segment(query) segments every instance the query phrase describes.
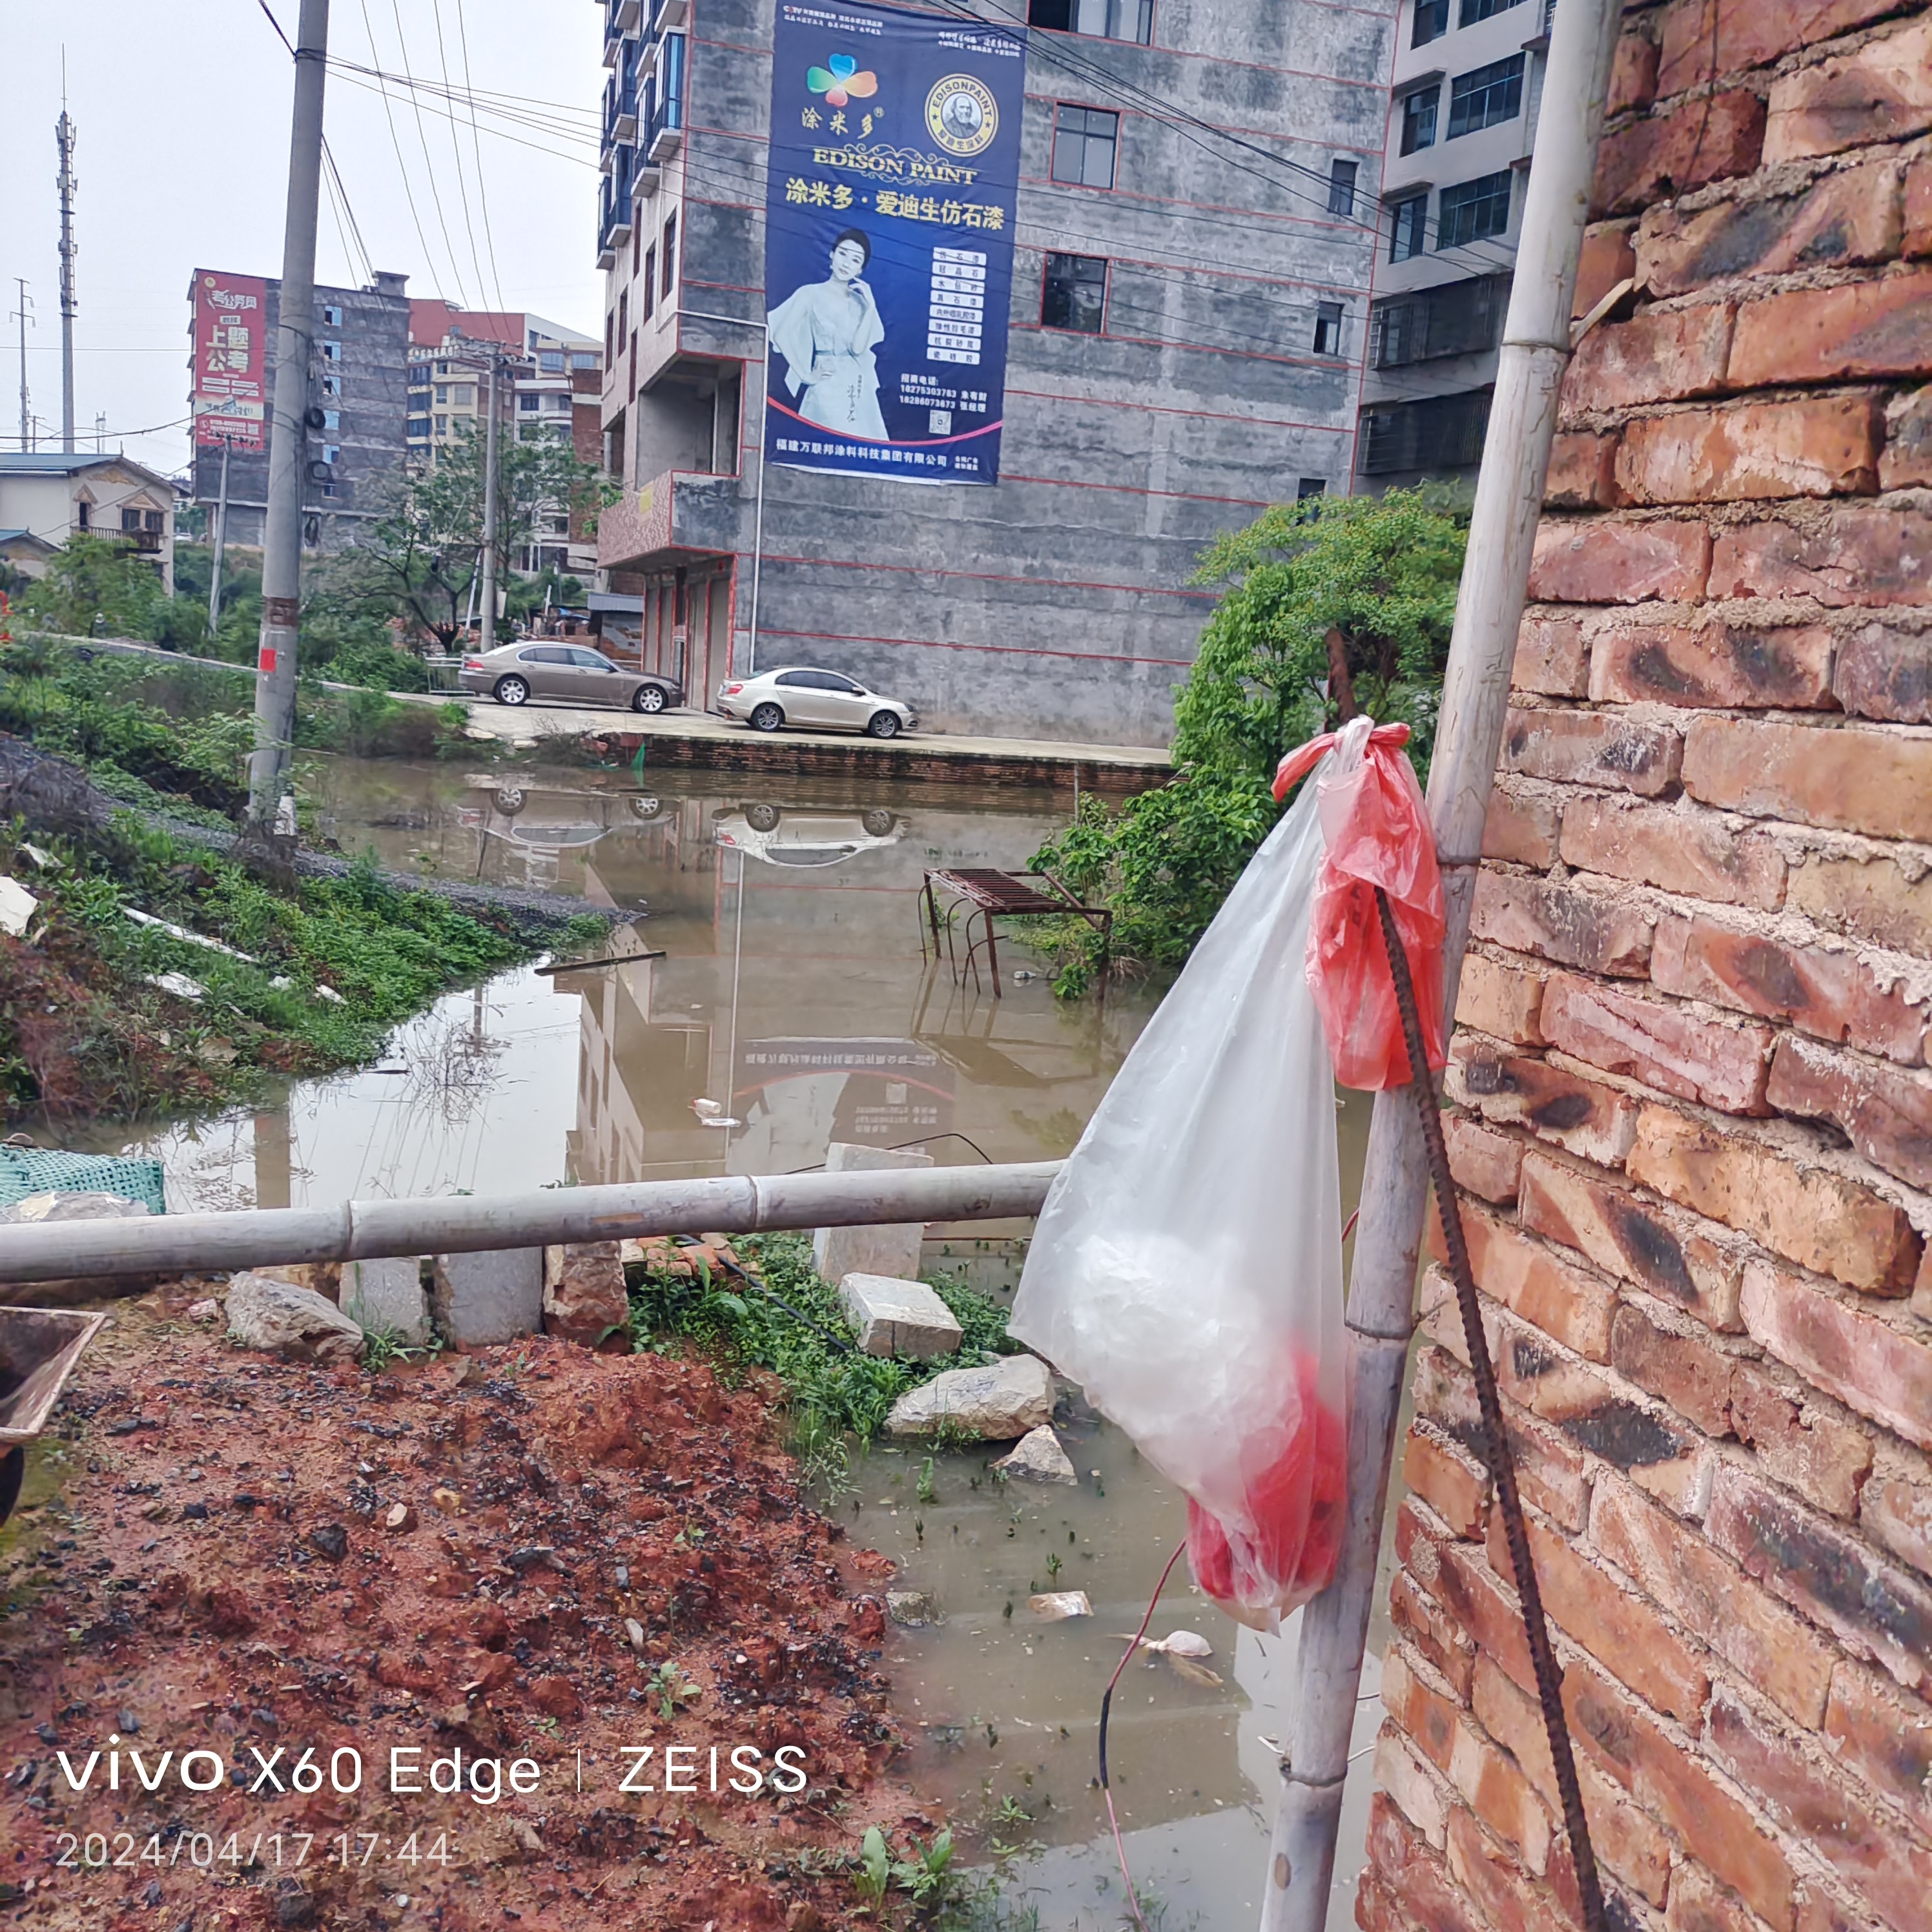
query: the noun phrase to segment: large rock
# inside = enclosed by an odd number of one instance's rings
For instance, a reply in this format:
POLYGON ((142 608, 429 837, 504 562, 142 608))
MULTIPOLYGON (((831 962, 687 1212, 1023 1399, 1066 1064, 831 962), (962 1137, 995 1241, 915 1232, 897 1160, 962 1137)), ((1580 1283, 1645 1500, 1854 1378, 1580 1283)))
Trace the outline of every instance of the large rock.
POLYGON ((1042 1425, 1029 1430, 1012 1452, 993 1463, 992 1467, 1007 1477, 1074 1485, 1078 1482, 1077 1472, 1051 1426, 1042 1425))
POLYGON ((838 1296, 844 1312, 856 1332, 860 1352, 877 1356, 932 1360, 956 1352, 963 1339, 963 1327, 933 1288, 918 1281, 860 1273, 846 1275, 838 1283, 838 1296))
POLYGON ((944 1431, 969 1439, 1004 1441, 1018 1438, 1049 1422, 1055 1400, 1051 1373, 1038 1357, 1022 1354, 1003 1358, 991 1366, 948 1371, 902 1396, 887 1415, 886 1432, 892 1436, 929 1436, 944 1431))
MULTIPOLYGON (((147 1218, 151 1212, 144 1203, 104 1191, 51 1190, 22 1198, 0 1210, 0 1226, 75 1221, 147 1218)), ((66 1306, 106 1296, 140 1293, 154 1286, 160 1276, 152 1271, 100 1277, 67 1277, 24 1284, 0 1283, 0 1305, 66 1306)))
POLYGON ((460 1350, 486 1347, 537 1332, 542 1325, 544 1295, 544 1253, 542 1248, 438 1255, 434 1262, 431 1300, 436 1321, 447 1343, 460 1350))
MULTIPOLYGON (((827 1282, 838 1282, 855 1273, 913 1280, 918 1276, 924 1224, 915 1223, 818 1228, 814 1238, 814 1263, 818 1274, 827 1282)), ((923 1168, 932 1166, 932 1156, 918 1150, 894 1150, 832 1142, 829 1147, 825 1166, 826 1172, 854 1172, 923 1168)))
POLYGON ((544 1328, 550 1335, 592 1348, 628 1320, 629 1306, 620 1241, 609 1241, 548 1246, 544 1250, 544 1279, 542 1304, 544 1328))
POLYGON ((404 1347, 424 1347, 432 1338, 429 1309, 421 1278, 420 1263, 416 1257, 362 1258, 341 1264, 339 1300, 344 1312, 369 1333, 392 1333, 404 1347))
POLYGON ((241 1346, 281 1355, 288 1359, 329 1364, 359 1360, 365 1346, 362 1328, 334 1304, 317 1292, 257 1273, 244 1272, 232 1277, 225 1305, 229 1332, 241 1346))

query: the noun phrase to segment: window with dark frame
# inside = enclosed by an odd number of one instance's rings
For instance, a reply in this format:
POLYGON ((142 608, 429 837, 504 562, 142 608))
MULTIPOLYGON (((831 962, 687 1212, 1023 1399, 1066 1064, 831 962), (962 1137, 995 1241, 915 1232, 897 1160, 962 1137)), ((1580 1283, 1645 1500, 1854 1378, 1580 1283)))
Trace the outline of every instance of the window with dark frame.
POLYGON ((1041 316, 1042 327, 1094 334, 1102 332, 1108 265, 1105 259, 1050 252, 1046 257, 1041 316))
POLYGON ((1448 31, 1449 0, 1416 0, 1411 47, 1420 47, 1442 37, 1448 31))
POLYGON ((1298 479, 1297 496, 1298 502, 1304 502, 1326 496, 1327 490, 1327 479, 1321 478, 1304 477, 1298 479))
POLYGON ((644 271, 639 282, 642 292, 640 319, 649 320, 656 311, 656 250, 655 245, 646 252, 644 271))
POLYGON ((1413 259, 1424 252, 1428 196, 1425 191, 1390 203, 1389 211, 1390 226, 1390 260, 1394 262, 1413 259))
POLYGON ((604 342, 604 364, 607 368, 613 365, 614 353, 615 311, 607 310, 604 342))
POLYGON ((1150 45, 1154 0, 1029 0, 1027 16, 1028 25, 1044 29, 1150 45))
POLYGON ((628 400, 634 401, 637 394, 638 358, 638 333, 634 329, 629 340, 628 400))
POLYGON ((1526 55, 1520 52, 1452 80, 1447 139, 1450 140, 1516 118, 1521 111, 1526 55))
POLYGON ((1507 169, 1441 190, 1436 244, 1438 250, 1465 246, 1474 242, 1505 235, 1509 227, 1514 172, 1507 169))
POLYGON ((1111 189, 1114 184, 1119 120, 1118 112, 1064 104, 1056 106, 1052 160, 1052 177, 1057 182, 1111 189))
POLYGON ((1344 308, 1340 302, 1323 302, 1316 304, 1312 346, 1313 353, 1318 356, 1334 357, 1340 356, 1344 308))
POLYGON ((674 214, 666 221, 663 232, 661 295, 668 297, 672 293, 675 279, 677 217, 674 214))
POLYGON ((1369 410, 1364 412, 1364 474, 1375 476, 1462 468, 1480 461, 1492 393, 1486 388, 1369 410))
MULTIPOLYGON (((1458 16, 1458 26, 1466 28, 1508 10, 1524 3, 1524 0, 1460 0, 1458 16)), ((1446 2, 1443 10, 1446 14, 1446 2)))
POLYGON ((1328 201, 1328 211, 1330 214, 1347 218, 1353 216, 1359 165, 1353 161, 1337 159, 1332 163, 1328 201))
POLYGON ((1471 277, 1376 303, 1371 320, 1371 359, 1378 368, 1400 367, 1436 358, 1481 352, 1496 346, 1508 301, 1510 276, 1507 273, 1471 277))
POLYGON ((1405 156, 1433 146, 1436 140, 1440 92, 1439 82, 1412 92, 1403 98, 1400 152, 1405 156))

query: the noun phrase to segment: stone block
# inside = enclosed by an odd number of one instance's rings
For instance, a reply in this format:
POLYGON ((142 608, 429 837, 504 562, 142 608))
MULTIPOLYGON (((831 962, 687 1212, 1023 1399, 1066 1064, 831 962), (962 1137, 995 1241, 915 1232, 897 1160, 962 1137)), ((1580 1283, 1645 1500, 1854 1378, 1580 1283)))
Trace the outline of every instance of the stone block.
POLYGON ((546 1333, 586 1347, 595 1347, 628 1320, 629 1305, 620 1242, 614 1240, 548 1246, 544 1251, 543 1326, 546 1333))
POLYGON ((991 1466, 1008 1478, 1071 1485, 1078 1484, 1077 1472, 1052 1426, 1044 1424, 1029 1430, 1012 1451, 991 1466))
POLYGON ((858 1336, 858 1348, 869 1355, 930 1360, 956 1353, 963 1338, 963 1328, 933 1288, 917 1280, 865 1273, 851 1273, 838 1281, 838 1298, 858 1336))
POLYGON ((364 1351, 364 1340, 362 1328, 316 1291, 245 1270, 231 1278, 225 1305, 229 1332, 241 1346, 280 1354, 287 1359, 332 1364, 359 1360, 364 1351))
POLYGON ((930 1436, 946 1432, 975 1440, 1011 1441, 1050 1422, 1055 1398, 1052 1376, 1045 1363, 1030 1354, 1018 1354, 982 1366, 946 1371, 899 1398, 886 1417, 886 1432, 894 1436, 930 1436))
POLYGON ((431 1338, 428 1305, 421 1280, 420 1263, 416 1257, 359 1259, 342 1264, 339 1298, 344 1312, 368 1333, 392 1332, 406 1346, 424 1346, 431 1338))
MULTIPOLYGON (((854 1273, 914 1280, 919 1275, 922 1223, 821 1228, 814 1235, 814 1264, 821 1279, 836 1282, 854 1273)), ((830 1173, 885 1171, 924 1168, 932 1165, 932 1156, 920 1150, 894 1150, 834 1142, 828 1148, 824 1172, 830 1173)))
POLYGON ((544 1250, 535 1248, 438 1255, 434 1260, 431 1304, 437 1324, 448 1345, 459 1351, 483 1348, 540 1330, 544 1302, 544 1250))

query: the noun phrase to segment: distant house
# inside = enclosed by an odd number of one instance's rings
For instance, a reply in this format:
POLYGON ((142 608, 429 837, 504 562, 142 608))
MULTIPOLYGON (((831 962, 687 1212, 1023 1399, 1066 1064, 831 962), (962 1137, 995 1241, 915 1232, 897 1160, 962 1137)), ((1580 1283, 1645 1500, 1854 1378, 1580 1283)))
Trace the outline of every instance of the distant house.
POLYGON ((172 592, 176 489, 171 480, 123 455, 35 452, 0 453, 0 553, 30 577, 44 575, 52 554, 75 534, 88 534, 118 541, 152 562, 166 589, 172 592))

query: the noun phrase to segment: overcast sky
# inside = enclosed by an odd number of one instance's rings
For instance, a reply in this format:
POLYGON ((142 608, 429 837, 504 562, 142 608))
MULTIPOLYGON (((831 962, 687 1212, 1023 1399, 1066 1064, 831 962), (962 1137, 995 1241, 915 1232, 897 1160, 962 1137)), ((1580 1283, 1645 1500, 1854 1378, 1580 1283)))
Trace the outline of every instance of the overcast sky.
MULTIPOLYGON (((35 326, 27 331, 30 406, 57 448, 61 412, 56 144, 64 46, 68 106, 77 126, 76 422, 82 447, 92 449, 96 414, 105 413, 109 443, 169 474, 187 464, 189 280, 198 266, 272 277, 280 274, 293 64, 256 0, 0 0, 0 314, 20 306, 15 277, 26 277, 35 326)), ((600 338, 602 277, 594 268, 602 10, 596 0, 332 0, 329 43, 333 58, 422 80, 463 92, 466 34, 470 83, 483 106, 475 136, 465 107, 458 128, 437 97, 392 88, 388 110, 368 76, 330 70, 326 97, 327 137, 374 267, 407 273, 410 292, 494 308, 526 310, 600 338), (534 128, 506 120, 499 107, 546 124, 534 128)), ((324 193, 317 279, 355 286, 364 280, 363 258, 344 236, 324 193)), ((9 320, 0 340, 0 448, 19 448, 19 323, 9 320)), ((266 0, 292 41, 298 0, 266 0)))

